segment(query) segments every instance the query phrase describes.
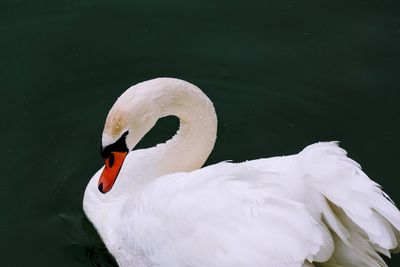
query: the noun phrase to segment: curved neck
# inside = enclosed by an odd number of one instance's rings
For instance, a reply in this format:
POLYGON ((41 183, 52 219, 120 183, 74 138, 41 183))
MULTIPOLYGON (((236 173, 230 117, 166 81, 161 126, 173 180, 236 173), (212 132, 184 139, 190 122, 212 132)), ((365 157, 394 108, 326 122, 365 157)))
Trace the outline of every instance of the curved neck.
POLYGON ((167 173, 182 171, 191 171, 202 167, 212 150, 216 139, 217 125, 217 119, 212 102, 199 90, 192 90, 191 92, 181 96, 179 104, 174 106, 170 105, 169 101, 175 101, 170 99, 166 103, 163 116, 173 115, 179 118, 180 124, 179 128, 175 136, 163 144, 158 145, 150 150, 155 157, 163 156, 163 162, 160 162, 162 169, 167 173))
POLYGON ((151 148, 139 150, 133 150, 127 159, 127 175, 134 176, 138 171, 141 175, 138 180, 135 176, 128 179, 134 179, 136 184, 151 180, 162 175, 178 172, 183 172, 192 171, 202 167, 212 150, 216 139, 217 127, 217 119, 214 107, 212 103, 204 93, 197 87, 181 80, 166 78, 152 80, 147 82, 145 90, 140 87, 134 88, 136 94, 141 94, 142 90, 145 91, 146 96, 151 96, 148 104, 157 119, 167 116, 175 116, 179 118, 180 124, 178 131, 171 139, 164 143, 151 148), (136 170, 140 167, 141 171, 136 170))

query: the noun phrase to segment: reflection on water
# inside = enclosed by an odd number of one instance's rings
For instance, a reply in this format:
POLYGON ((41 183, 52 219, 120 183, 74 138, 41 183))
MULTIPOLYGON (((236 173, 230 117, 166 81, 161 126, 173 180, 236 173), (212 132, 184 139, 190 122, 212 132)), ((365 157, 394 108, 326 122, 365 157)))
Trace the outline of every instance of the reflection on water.
MULTIPOLYGON (((187 80, 201 87, 215 104, 219 120, 218 137, 216 146, 207 164, 228 160, 240 161, 248 159, 296 153, 306 145, 321 140, 340 140, 351 156, 362 164, 366 173, 382 185, 396 203, 400 203, 398 172, 399 130, 400 112, 397 101, 400 97, 398 67, 400 58, 399 43, 399 19, 400 3, 396 1, 356 1, 345 3, 322 3, 316 0, 299 3, 292 1, 201 1, 190 3, 186 1, 152 1, 140 3, 133 1, 62 1, 40 3, 22 0, 0 2, 0 81, 3 102, 0 107, 4 126, 1 136, 3 151, 0 155, 2 166, 2 184, 0 188, 0 236, 0 266, 61 266, 116 266, 82 211, 82 196, 88 180, 102 165, 99 150, 101 132, 107 112, 117 97, 132 84, 159 76, 170 76, 187 80)), ((177 120, 166 118, 142 143, 143 148, 162 141, 172 135, 177 126, 177 120)), ((394 256, 388 265, 399 266, 399 256, 394 256)))
POLYGON ((92 265, 95 266, 109 267, 113 266, 117 266, 115 260, 111 254, 109 254, 106 248, 96 231, 92 225, 85 216, 82 221, 82 227, 90 238, 90 241, 85 248, 85 255, 89 258, 92 265))

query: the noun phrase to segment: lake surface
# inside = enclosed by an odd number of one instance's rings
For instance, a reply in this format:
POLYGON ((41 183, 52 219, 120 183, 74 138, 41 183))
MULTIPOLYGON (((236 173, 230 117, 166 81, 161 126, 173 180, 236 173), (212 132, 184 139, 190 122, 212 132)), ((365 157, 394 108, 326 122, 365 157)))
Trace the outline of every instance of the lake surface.
MULTIPOLYGON (((92 226, 85 218, 81 206, 84 189, 91 176, 103 165, 99 150, 102 128, 108 111, 118 96, 132 84, 159 76, 177 77, 198 85, 214 102, 219 118, 219 130, 217 144, 207 164, 229 159, 235 161, 296 153, 309 144, 322 140, 339 140, 351 157, 361 163, 365 172, 382 186, 395 202, 400 204, 399 152, 400 148, 400 1, 182 1, 65 1, 2 0, 0 4, 0 76, 2 124, 1 182, 0 191, 0 266, 115 266, 92 226)), ((166 118, 142 142, 141 147, 151 146, 170 137, 178 127, 176 119, 166 118)), ((400 259, 398 255, 387 261, 390 266, 399 266, 400 259)))

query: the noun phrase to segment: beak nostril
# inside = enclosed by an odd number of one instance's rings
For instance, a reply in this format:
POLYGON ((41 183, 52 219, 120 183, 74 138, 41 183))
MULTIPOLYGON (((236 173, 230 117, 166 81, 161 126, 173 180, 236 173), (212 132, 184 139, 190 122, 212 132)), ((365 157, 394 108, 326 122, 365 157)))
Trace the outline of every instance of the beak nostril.
POLYGON ((100 183, 98 186, 99 191, 104 194, 103 187, 103 183, 100 183))

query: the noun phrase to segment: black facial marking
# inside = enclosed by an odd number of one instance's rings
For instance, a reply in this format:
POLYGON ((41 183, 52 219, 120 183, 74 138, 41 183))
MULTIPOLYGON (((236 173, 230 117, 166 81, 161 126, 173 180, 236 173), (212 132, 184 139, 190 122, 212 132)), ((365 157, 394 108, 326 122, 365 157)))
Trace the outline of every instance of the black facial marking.
MULTIPOLYGON (((111 153, 111 152, 115 151, 116 152, 129 152, 125 141, 127 134, 128 136, 129 131, 126 131, 117 141, 112 144, 105 147, 103 148, 101 145, 101 154, 102 158, 106 159, 110 157, 111 153)), ((112 166, 111 162, 110 164, 110 168, 112 166)))

